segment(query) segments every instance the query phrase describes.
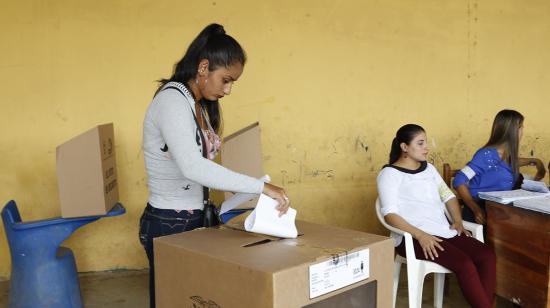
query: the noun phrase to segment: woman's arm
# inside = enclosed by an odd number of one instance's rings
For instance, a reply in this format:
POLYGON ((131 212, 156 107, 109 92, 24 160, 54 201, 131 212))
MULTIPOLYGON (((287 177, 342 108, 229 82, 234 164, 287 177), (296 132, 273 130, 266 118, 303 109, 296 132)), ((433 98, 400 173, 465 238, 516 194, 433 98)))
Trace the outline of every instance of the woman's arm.
POLYGON ((540 159, 536 158, 519 158, 519 165, 520 167, 529 165, 534 166, 536 166, 537 170, 537 172, 534 179, 538 181, 539 180, 540 180, 545 176, 546 172, 544 165, 540 159))
POLYGON ((425 258, 433 260, 438 257, 437 249, 444 251, 443 247, 439 244, 442 240, 435 236, 429 234, 411 225, 404 219, 400 216, 396 214, 391 213, 384 216, 385 221, 392 226, 409 233, 418 241, 422 248, 425 258))
POLYGON ((451 216, 453 222, 451 226, 451 228, 456 230, 458 233, 459 236, 463 233, 468 236, 472 236, 470 232, 464 229, 460 206, 457 199, 456 198, 452 198, 446 202, 446 207, 451 216))
POLYGON ((471 209, 474 214, 476 222, 476 223, 481 224, 485 224, 486 221, 485 217, 485 213, 484 213, 476 202, 471 195, 467 186, 465 185, 459 185, 459 186, 455 188, 458 194, 465 204, 467 206, 471 209))
POLYGON ((174 90, 167 90, 159 93, 155 98, 152 104, 156 104, 153 119, 169 149, 169 153, 173 158, 176 164, 184 177, 192 181, 207 187, 224 191, 251 193, 261 193, 264 189, 264 183, 258 180, 248 176, 234 172, 218 164, 203 157, 198 150, 197 129, 190 103, 182 96, 174 90))

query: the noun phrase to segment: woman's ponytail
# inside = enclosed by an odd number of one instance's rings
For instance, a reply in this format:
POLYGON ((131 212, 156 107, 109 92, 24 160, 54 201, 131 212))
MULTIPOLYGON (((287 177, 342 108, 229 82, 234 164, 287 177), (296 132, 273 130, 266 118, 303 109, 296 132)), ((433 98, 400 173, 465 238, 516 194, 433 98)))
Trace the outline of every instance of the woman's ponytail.
MULTIPOLYGON (((238 63, 244 66, 246 60, 246 56, 245 52, 239 43, 232 37, 226 33, 224 27, 221 25, 213 23, 205 27, 191 43, 183 57, 175 66, 173 75, 168 79, 163 79, 159 80, 160 84, 157 92, 167 83, 173 81, 181 83, 187 86, 189 81, 196 78, 199 64, 203 59, 208 60, 209 65, 208 70, 212 71, 219 67, 224 67, 228 68, 233 64, 238 63)), ((203 99, 201 103, 208 114, 212 128, 219 134, 222 126, 222 120, 220 108, 218 101, 208 101, 203 99)))
POLYGON ((397 138, 393 138, 391 146, 391 150, 389 156, 389 164, 392 164, 396 162, 399 158, 401 154, 401 151, 400 144, 397 140, 397 138))

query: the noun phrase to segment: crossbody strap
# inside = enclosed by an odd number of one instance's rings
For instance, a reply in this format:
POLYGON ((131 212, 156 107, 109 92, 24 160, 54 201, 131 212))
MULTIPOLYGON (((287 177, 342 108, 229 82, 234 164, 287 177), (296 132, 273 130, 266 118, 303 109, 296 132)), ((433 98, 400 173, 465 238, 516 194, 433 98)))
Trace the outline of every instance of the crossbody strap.
MULTIPOLYGON (((195 113, 191 107, 190 105, 189 107, 193 115, 194 120, 196 124, 201 140, 202 150, 202 156, 207 159, 207 156, 206 141, 196 116, 195 113)), ((206 205, 209 199, 209 188, 205 186, 203 186, 203 201, 206 205)), ((168 86, 161 90, 162 91, 168 89, 172 89, 176 90, 180 93, 185 97, 185 93, 179 88, 174 86, 168 86)))

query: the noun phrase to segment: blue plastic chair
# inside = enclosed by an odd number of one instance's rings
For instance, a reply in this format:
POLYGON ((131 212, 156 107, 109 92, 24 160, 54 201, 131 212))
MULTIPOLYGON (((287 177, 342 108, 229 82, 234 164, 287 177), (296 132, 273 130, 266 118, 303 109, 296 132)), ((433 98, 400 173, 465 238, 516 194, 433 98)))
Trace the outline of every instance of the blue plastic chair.
POLYGON ((82 226, 104 217, 117 216, 125 213, 124 207, 120 204, 115 205, 111 211, 104 215, 73 218, 63 218, 59 217, 22 223, 15 200, 10 200, 2 210, 2 218, 11 254, 12 266, 9 296, 9 308, 46 307, 75 308, 82 307, 80 289, 76 265, 73 253, 69 248, 60 246, 75 230, 82 226))
POLYGON ((248 211, 250 211, 255 210, 252 208, 248 208, 250 209, 237 209, 231 210, 225 213, 220 215, 220 218, 221 222, 225 224, 226 223, 231 219, 248 211))

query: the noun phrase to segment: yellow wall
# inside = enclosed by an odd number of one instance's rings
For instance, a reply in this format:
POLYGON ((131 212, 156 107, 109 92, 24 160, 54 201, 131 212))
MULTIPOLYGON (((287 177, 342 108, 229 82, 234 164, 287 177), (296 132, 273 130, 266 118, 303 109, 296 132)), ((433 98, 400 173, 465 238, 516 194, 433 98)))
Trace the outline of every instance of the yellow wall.
MULTIPOLYGON (((156 86, 154 80, 167 76, 191 40, 208 22, 221 22, 246 48, 249 61, 231 96, 223 100, 226 135, 254 121, 261 121, 265 168, 275 181, 285 186, 301 219, 379 233, 385 233, 374 217, 372 205, 376 197, 375 176, 385 162, 395 129, 410 121, 425 126, 432 144, 431 159, 439 169, 444 161, 460 167, 486 139, 494 113, 503 108, 516 108, 526 116, 525 136, 521 152, 525 157, 531 151, 546 162, 550 159, 548 112, 550 57, 550 1, 476 0, 345 1, 272 1, 140 1, 36 1, 2 1, 0 8, 0 81, 1 87, 0 202, 16 199, 25 221, 59 215, 55 161, 55 146, 99 123, 115 122, 121 200, 129 212, 122 217, 105 219, 86 226, 71 237, 67 244, 74 250, 80 271, 146 267, 146 259, 137 237, 138 220, 147 198, 141 143, 142 117, 156 86)), ((0 276, 9 277, 10 259, 3 229, 0 233, 0 276)))

